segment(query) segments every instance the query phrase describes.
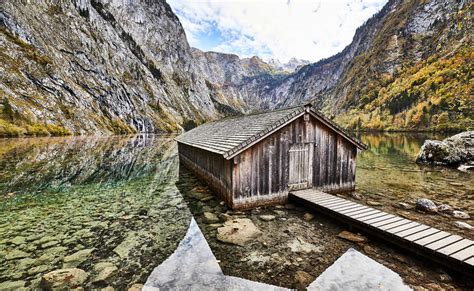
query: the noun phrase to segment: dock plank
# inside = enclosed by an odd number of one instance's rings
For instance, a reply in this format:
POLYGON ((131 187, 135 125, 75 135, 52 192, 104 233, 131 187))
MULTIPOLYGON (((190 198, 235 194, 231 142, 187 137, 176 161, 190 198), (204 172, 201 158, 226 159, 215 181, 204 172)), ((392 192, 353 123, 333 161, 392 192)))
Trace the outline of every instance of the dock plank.
POLYGON ((355 218, 359 220, 363 218, 364 217, 371 216, 376 214, 380 214, 382 212, 380 211, 375 209, 371 209, 371 211, 359 214, 351 215, 352 218, 355 218))
POLYGON ((470 247, 464 249, 454 253, 455 254, 451 254, 451 257, 461 260, 463 260, 463 261, 471 257, 473 257, 474 259, 474 246, 470 246, 470 247))
POLYGON ((367 218, 361 219, 361 221, 369 225, 379 222, 388 220, 389 219, 393 218, 396 216, 389 214, 385 214, 387 215, 372 218, 370 219, 367 218))
POLYGON ((391 217, 393 218, 387 218, 389 219, 379 221, 372 223, 368 224, 374 227, 377 227, 393 223, 398 221, 403 220, 403 218, 396 216, 391 217))
MULTIPOLYGON (((378 226, 377 227, 382 230, 386 230, 403 225, 409 223, 410 221, 406 219, 402 218, 398 220, 391 223, 385 224, 378 226)), ((398 216, 397 218, 399 218, 398 216)))
POLYGON ((445 238, 446 237, 450 236, 450 233, 444 232, 445 231, 441 231, 437 233, 432 235, 415 241, 417 244, 424 246, 431 243, 445 238))
POLYGON ((426 245, 424 246, 433 250, 437 250, 443 248, 461 240, 463 238, 457 235, 451 235, 447 237, 432 243, 426 245))
POLYGON ((472 266, 474 266, 474 257, 472 257, 466 260, 464 260, 464 262, 472 266))
POLYGON ((473 241, 467 239, 463 239, 446 247, 439 249, 438 248, 438 252, 448 255, 454 254, 455 253, 472 245, 473 245, 473 241))
POLYGON ((421 232, 430 228, 429 226, 420 224, 420 225, 417 226, 413 228, 405 230, 395 233, 397 236, 404 237, 409 236, 409 235, 421 232))
POLYGON ((464 273, 470 274, 474 272, 474 241, 435 228, 395 215, 346 199, 315 190, 307 189, 306 190, 294 191, 290 193, 290 199, 296 199, 296 202, 305 205, 321 210, 325 213, 341 220, 349 222, 359 227, 362 231, 366 230, 373 234, 377 234, 382 238, 398 244, 418 254, 423 255, 440 263, 451 266, 453 264, 464 273))
MULTIPOLYGON (((430 228, 423 231, 409 235, 405 236, 404 238, 410 241, 415 241, 419 239, 427 237, 434 234, 438 232, 440 232, 440 230, 434 228, 430 228)), ((398 235, 402 236, 401 234, 398 235)))

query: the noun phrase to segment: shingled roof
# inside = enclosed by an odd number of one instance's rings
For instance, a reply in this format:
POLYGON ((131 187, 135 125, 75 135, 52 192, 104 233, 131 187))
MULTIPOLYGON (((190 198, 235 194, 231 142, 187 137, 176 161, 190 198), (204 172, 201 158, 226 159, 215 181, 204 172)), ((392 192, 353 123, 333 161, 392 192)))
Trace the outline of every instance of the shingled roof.
POLYGON ((361 142, 347 133, 336 124, 322 115, 309 104, 303 106, 299 106, 266 112, 235 117, 227 118, 213 122, 203 124, 177 137, 176 140, 181 143, 223 155, 224 158, 229 159, 233 157, 277 130, 303 115, 307 111, 320 121, 337 132, 360 149, 366 149, 366 146, 361 142))

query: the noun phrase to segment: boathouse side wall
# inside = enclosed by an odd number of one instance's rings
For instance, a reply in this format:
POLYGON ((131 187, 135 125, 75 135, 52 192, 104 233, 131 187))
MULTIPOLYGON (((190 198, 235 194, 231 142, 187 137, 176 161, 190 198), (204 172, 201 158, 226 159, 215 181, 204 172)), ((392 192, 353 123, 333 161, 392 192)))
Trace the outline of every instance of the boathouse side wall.
POLYGON ((222 200, 226 202, 226 204, 232 207, 233 206, 232 195, 232 168, 231 161, 224 159, 221 155, 198 148, 179 143, 178 144, 178 150, 180 157, 180 161, 197 175, 201 179, 205 181, 213 191, 217 193, 222 200))

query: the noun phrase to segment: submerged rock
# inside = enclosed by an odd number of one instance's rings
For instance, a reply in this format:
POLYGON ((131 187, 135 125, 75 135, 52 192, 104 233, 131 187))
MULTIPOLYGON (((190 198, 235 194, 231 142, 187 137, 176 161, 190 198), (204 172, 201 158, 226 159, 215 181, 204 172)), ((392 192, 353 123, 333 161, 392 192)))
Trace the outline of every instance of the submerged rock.
POLYGON ((404 209, 408 210, 413 208, 413 206, 407 203, 403 202, 399 202, 398 205, 398 207, 404 209))
POLYGON ((466 164, 463 164, 461 165, 457 168, 458 170, 463 172, 474 171, 474 164, 470 165, 466 164))
POLYGON ((10 240, 10 243, 14 245, 20 245, 25 243, 26 242, 26 238, 21 236, 18 236, 10 240))
POLYGON ((210 212, 204 212, 203 214, 204 218, 204 221, 209 224, 215 223, 219 222, 219 218, 214 214, 210 212))
POLYGON ((81 263, 85 262, 94 250, 95 249, 85 249, 83 250, 77 251, 77 252, 71 255, 64 257, 64 263, 63 268, 71 268, 79 266, 81 263))
POLYGON ((443 213, 452 213, 454 211, 452 207, 450 205, 444 204, 442 204, 437 207, 438 212, 443 213))
POLYGON ((276 217, 273 215, 260 215, 259 218, 264 221, 271 221, 275 219, 276 217))
POLYGON ((144 285, 142 284, 134 284, 127 290, 130 291, 141 291, 143 289, 144 285))
POLYGON ((421 149, 417 157, 416 162, 422 164, 446 165, 449 166, 457 166, 463 163, 469 163, 474 162, 474 131, 467 131, 448 138, 442 141, 426 140, 421 149))
POLYGON ((100 282, 109 282, 116 274, 118 270, 118 269, 114 264, 107 262, 100 262, 102 263, 98 263, 93 267, 97 274, 92 280, 93 283, 100 282))
POLYGON ((26 258, 30 256, 30 254, 20 250, 15 249, 7 253, 5 257, 6 260, 10 260, 17 259, 26 258))
POLYGON ((88 277, 88 273, 81 269, 72 268, 70 269, 62 269, 53 271, 46 274, 42 276, 41 285, 42 288, 47 290, 52 289, 70 289, 79 287, 86 281, 88 277))
POLYGON ((375 201, 367 201, 366 203, 371 206, 381 206, 382 204, 382 203, 375 201))
POLYGON ((8 281, 4 282, 1 282, 0 285, 0 290, 18 290, 24 287, 26 283, 25 281, 8 281))
POLYGON ((421 199, 417 199, 416 202, 415 208, 418 210, 429 213, 437 213, 438 209, 435 203, 428 199, 425 198, 421 199))
POLYGON ((462 229, 466 229, 470 230, 474 228, 474 227, 469 224, 465 222, 459 221, 455 221, 454 224, 457 227, 462 229))
POLYGON ((305 213, 303 217, 303 220, 308 221, 310 221, 314 219, 314 215, 310 213, 305 213))
POLYGON ((460 219, 468 219, 470 218, 469 214, 466 213, 462 211, 455 210, 452 212, 452 216, 455 218, 460 219))
POLYGON ((128 258, 131 254, 133 250, 137 250, 146 243, 154 240, 153 236, 149 233, 145 231, 136 231, 132 232, 129 232, 126 238, 115 248, 114 247, 114 252, 122 258, 128 258))
POLYGON ((314 281, 314 276, 313 276, 308 273, 304 271, 297 271, 294 276, 295 282, 297 286, 295 286, 299 289, 303 289, 314 281))
POLYGON ((237 245, 242 246, 246 245, 249 242, 260 236, 262 233, 249 218, 240 218, 231 220, 225 222, 223 226, 217 229, 217 239, 220 241, 237 245))
POLYGON ((320 252, 321 248, 315 245, 305 241, 302 237, 297 237, 288 244, 288 246, 291 250, 293 252, 302 252, 306 253, 315 252, 320 252))
POLYGON ((365 242, 367 239, 363 236, 349 232, 350 231, 342 231, 342 232, 338 234, 338 237, 349 241, 358 243, 361 242, 365 242))

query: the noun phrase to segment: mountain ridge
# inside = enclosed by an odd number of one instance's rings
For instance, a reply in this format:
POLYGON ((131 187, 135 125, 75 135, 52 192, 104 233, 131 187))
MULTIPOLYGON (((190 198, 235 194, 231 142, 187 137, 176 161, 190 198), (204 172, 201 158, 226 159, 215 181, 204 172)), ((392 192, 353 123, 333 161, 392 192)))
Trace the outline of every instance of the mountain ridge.
POLYGON ((0 59, 3 64, 0 76, 0 135, 120 134, 138 132, 171 132, 226 116, 284 107, 312 101, 314 105, 347 128, 365 130, 457 130, 473 128, 472 73, 473 62, 472 35, 472 15, 474 4, 464 0, 447 0, 441 3, 435 0, 390 0, 381 10, 358 28, 351 43, 338 54, 311 64, 295 64, 294 73, 279 69, 275 60, 266 62, 257 57, 241 58, 236 55, 202 51, 189 47, 183 27, 166 1, 77 0, 70 2, 0 4, 0 59))

